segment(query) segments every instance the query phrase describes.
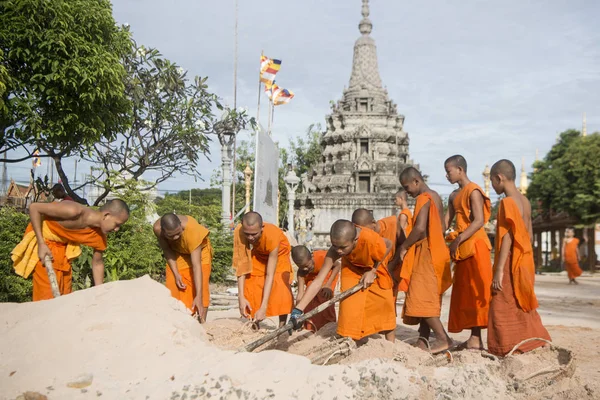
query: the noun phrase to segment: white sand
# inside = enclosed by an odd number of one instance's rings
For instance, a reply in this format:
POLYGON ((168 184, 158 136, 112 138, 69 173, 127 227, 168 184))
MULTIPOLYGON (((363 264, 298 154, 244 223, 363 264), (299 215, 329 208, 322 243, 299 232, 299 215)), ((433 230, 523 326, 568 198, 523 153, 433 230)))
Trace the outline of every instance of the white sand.
MULTIPOLYGON (((196 398, 251 399, 273 398, 278 399, 433 399, 470 398, 501 399, 513 397, 532 398, 533 392, 515 391, 501 372, 498 364, 480 357, 439 367, 425 365, 415 366, 402 361, 402 356, 395 359, 357 359, 355 363, 322 367, 313 365, 306 358, 275 350, 252 354, 222 350, 211 344, 203 328, 186 311, 182 304, 171 298, 167 289, 147 277, 134 280, 110 283, 53 300, 34 303, 0 305, 0 399, 12 399, 29 390, 47 395, 49 399, 192 399, 196 398), (82 389, 67 386, 86 386, 85 378, 93 377, 91 384, 82 389)), ((373 341, 374 354, 386 347, 373 341)), ((565 390, 572 390, 578 383, 562 383, 565 390)), ((578 391, 580 399, 586 392, 578 391)))

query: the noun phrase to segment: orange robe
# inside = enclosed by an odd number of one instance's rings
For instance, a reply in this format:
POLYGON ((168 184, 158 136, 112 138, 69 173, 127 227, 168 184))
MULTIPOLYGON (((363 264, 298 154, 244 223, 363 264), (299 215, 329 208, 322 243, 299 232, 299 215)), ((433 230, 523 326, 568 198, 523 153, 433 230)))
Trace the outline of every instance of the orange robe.
POLYGON ((167 263, 166 270, 166 278, 165 285, 170 291, 173 297, 183 302, 187 308, 193 311, 193 301, 196 295, 196 291, 190 254, 199 247, 201 247, 202 291, 203 306, 208 307, 210 303, 210 296, 209 283, 212 264, 213 250, 209 237, 210 231, 206 228, 198 223, 193 217, 187 215, 187 223, 180 238, 174 242, 169 242, 169 245, 176 254, 176 261, 178 270, 187 289, 179 289, 176 284, 175 278, 171 269, 167 263))
MULTIPOLYGON (((510 352, 514 346, 523 340, 536 337, 551 340, 536 310, 538 303, 534 292, 535 266, 532 247, 527 228, 516 203, 512 198, 508 197, 502 200, 499 207, 497 223, 495 249, 496 255, 499 255, 503 236, 509 232, 513 234, 511 253, 505 265, 494 265, 494 269, 503 267, 502 291, 492 291, 492 297, 490 305, 488 327, 488 348, 491 353, 499 356, 503 356, 510 352)), ((532 341, 521 346, 519 350, 523 352, 532 350, 546 343, 539 341, 532 341)))
POLYGON ((583 273, 579 265, 579 261, 577 255, 577 250, 579 243, 579 239, 574 238, 569 242, 564 244, 564 248, 565 266, 570 280, 574 279, 578 277, 583 273))
POLYGON ((400 289, 406 291, 405 301, 402 315, 404 324, 415 325, 419 323, 421 318, 439 317, 441 312, 441 295, 451 286, 450 255, 443 236, 442 223, 435 202, 429 193, 423 193, 416 198, 415 213, 413 220, 413 227, 416 222, 419 213, 424 205, 429 202, 427 237, 417 242, 409 248, 403 262, 400 289))
MULTIPOLYGON (((469 238, 461 243, 456 254, 453 282, 448 325, 448 331, 457 333, 463 330, 476 327, 487 328, 492 279, 491 244, 483 226, 469 238)), ((477 184, 471 182, 460 190, 454 199, 453 204, 456 215, 456 230, 458 234, 466 230, 471 222, 471 206, 470 195, 476 190, 480 192, 484 200, 483 208, 484 220, 484 225, 488 222, 491 214, 491 203, 482 190, 477 184)))
MULTIPOLYGON (((335 306, 332 305, 305 322, 304 329, 310 329, 311 324, 314 328, 314 331, 318 331, 323 326, 330 322, 336 322, 336 317, 335 306)), ((313 252, 314 269, 304 277, 306 289, 310 286, 318 274, 325 260, 327 252, 326 250, 317 250, 313 252)), ((304 313, 306 313, 310 311, 326 301, 319 293, 318 293, 305 308, 304 313)), ((336 276, 329 287, 334 291, 338 281, 339 276, 336 276)), ((330 278, 333 271, 330 271, 326 277, 324 282, 327 282, 330 278)))
MULTIPOLYGON (((398 219, 398 223, 400 223, 400 216, 405 215, 407 220, 407 224, 403 230, 404 232, 404 240, 409 236, 412 230, 413 224, 413 216, 410 209, 405 209, 400 212, 398 219)), ((394 288, 394 297, 397 298, 398 291, 401 290, 400 287, 401 278, 400 277, 402 264, 397 267, 393 274, 394 281, 398 283, 394 288)))
MULTIPOLYGON (((72 273, 71 260, 67 258, 66 254, 67 242, 91 247, 95 250, 100 251, 106 250, 107 242, 105 234, 98 228, 68 229, 62 226, 59 222, 50 220, 45 220, 50 230, 66 242, 62 243, 48 240, 44 240, 53 254, 53 266, 61 295, 72 293, 72 273)), ((53 298, 50 282, 46 269, 40 260, 38 261, 33 272, 33 301, 45 300, 53 298)), ((25 234, 34 230, 30 223, 26 229, 25 234)))
POLYGON ((337 331, 339 335, 357 340, 375 333, 392 330, 396 328, 395 306, 392 288, 393 282, 387 270, 387 263, 390 256, 384 258, 386 251, 385 241, 375 232, 366 228, 360 228, 358 240, 354 249, 349 255, 342 257, 341 282, 341 290, 345 291, 358 284, 363 274, 373 268, 375 263, 381 262, 377 270, 377 279, 368 289, 362 290, 343 300, 340 304, 339 319, 337 331))
POLYGON ((286 315, 291 312, 293 305, 293 299, 291 288, 292 268, 290 258, 290 243, 281 229, 271 223, 264 223, 262 234, 257 244, 253 246, 249 253, 250 247, 245 239, 241 230, 241 223, 234 231, 234 256, 233 263, 237 276, 245 275, 244 296, 250 305, 252 319, 262 303, 268 257, 271 252, 278 247, 278 258, 271 291, 266 312, 266 317, 273 316, 286 315), (246 253, 250 257, 249 264, 245 262, 246 253))

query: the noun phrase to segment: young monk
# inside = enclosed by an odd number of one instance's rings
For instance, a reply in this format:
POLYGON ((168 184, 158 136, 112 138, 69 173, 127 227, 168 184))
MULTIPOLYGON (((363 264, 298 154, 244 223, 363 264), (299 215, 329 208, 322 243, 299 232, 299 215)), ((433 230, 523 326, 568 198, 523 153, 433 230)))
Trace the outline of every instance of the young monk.
MULTIPOLYGON (((412 230, 413 216, 408 206, 408 199, 406 191, 402 188, 396 193, 396 204, 400 210, 398 218, 398 222, 402 232, 401 238, 398 243, 398 247, 407 239, 412 230)), ((396 269, 391 271, 395 286, 394 289, 394 297, 397 298, 401 280, 400 277, 400 273, 402 265, 399 255, 400 253, 396 251, 394 263, 396 269)))
MULTIPOLYGON (((551 339, 537 312, 538 303, 534 291, 535 269, 532 247, 533 236, 530 204, 526 197, 520 193, 515 184, 516 171, 513 163, 508 160, 500 160, 491 167, 491 179, 492 185, 497 194, 505 194, 506 198, 502 199, 499 206, 497 221, 492 292, 488 324, 488 348, 490 353, 503 357, 512 350, 514 346, 526 339, 533 338, 551 339)), ((532 350, 545 344, 543 341, 531 341, 520 346, 519 351, 524 352, 532 350)))
POLYGON ((27 226, 23 240, 12 250, 11 255, 16 273, 26 278, 33 272, 33 301, 53 299, 52 290, 47 271, 43 264, 45 257, 50 255, 61 295, 72 293, 72 277, 71 262, 81 254, 80 244, 94 248, 92 259, 92 272, 95 286, 103 283, 104 275, 103 253, 107 246, 106 233, 115 232, 129 219, 129 208, 123 200, 115 199, 109 201, 98 210, 93 209, 71 201, 31 204, 29 211, 31 223, 27 226))
POLYGON ((327 253, 324 263, 312 284, 292 312, 292 321, 296 329, 298 328, 296 320, 304 311, 309 303, 317 294, 335 262, 341 258, 341 291, 347 290, 361 282, 365 285, 364 289, 341 301, 339 311, 339 318, 337 332, 341 336, 350 337, 356 341, 379 332, 383 334, 388 341, 395 341, 395 308, 389 275, 385 270, 388 257, 392 247, 390 241, 381 237, 372 230, 358 227, 348 220, 337 220, 332 226, 330 232, 331 246, 327 253))
POLYGON ((399 249, 402 266, 400 287, 406 294, 402 317, 405 324, 410 325, 420 324, 419 329, 420 336, 415 345, 422 349, 437 353, 449 349, 453 344, 440 321, 441 305, 441 296, 451 285, 450 258, 443 234, 444 230, 443 207, 440 196, 426 185, 421 174, 414 167, 408 167, 400 175, 401 183, 406 192, 416 199, 415 212, 413 219, 413 228, 409 236, 402 244, 399 249), (435 333, 436 341, 433 345, 429 346, 430 329, 435 333))
POLYGON ((165 286, 170 290, 173 297, 183 302, 187 308, 197 315, 201 324, 206 320, 210 299, 209 282, 212 264, 213 250, 209 237, 210 231, 190 216, 168 213, 155 222, 153 228, 156 237, 167 261, 165 286))
POLYGON ((579 251, 579 239, 574 237, 574 228, 570 227, 565 229, 565 237, 563 241, 561 256, 569 278, 569 284, 573 283, 577 284, 579 283, 574 279, 578 277, 583 273, 579 265, 580 256, 579 251))
POLYGON ((279 316, 279 326, 284 326, 293 305, 293 299, 290 285, 292 274, 289 242, 282 230, 273 224, 263 222, 261 215, 255 212, 249 212, 243 216, 242 223, 237 226, 234 233, 233 265, 238 279, 238 290, 239 308, 241 316, 254 319, 256 329, 261 321, 270 316, 279 316))
MULTIPOLYGON (((293 261, 298 267, 297 275, 298 277, 298 292, 296 302, 300 302, 304 295, 306 290, 314 281, 323 265, 327 251, 325 250, 317 250, 311 253, 307 247, 301 245, 293 247, 291 252, 293 261)), ((333 269, 327 275, 323 285, 317 294, 305 308, 305 312, 310 311, 326 301, 332 298, 338 280, 341 267, 341 263, 339 260, 334 263, 333 269)), ((336 318, 335 305, 331 306, 304 322, 304 328, 315 332, 325 325, 330 322, 336 322, 336 318)))
POLYGON ((456 216, 455 230, 451 236, 452 241, 450 247, 450 254, 455 263, 448 327, 449 332, 458 333, 465 329, 471 329, 471 335, 461 348, 483 350, 484 346, 481 336, 481 329, 487 329, 492 277, 491 244, 483 227, 489 220, 491 213, 491 203, 479 186, 470 180, 467 175, 467 161, 460 155, 454 155, 446 160, 444 166, 448 181, 453 184, 459 183, 459 188, 450 195, 445 225, 449 226, 456 216))

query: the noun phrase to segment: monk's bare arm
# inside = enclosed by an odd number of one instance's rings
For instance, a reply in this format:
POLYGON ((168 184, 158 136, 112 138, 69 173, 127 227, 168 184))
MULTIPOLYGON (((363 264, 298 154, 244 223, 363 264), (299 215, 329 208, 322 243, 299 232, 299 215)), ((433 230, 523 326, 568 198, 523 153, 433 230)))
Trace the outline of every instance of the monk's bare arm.
POLYGON ((153 229, 154 233, 157 238, 160 247, 163 252, 165 258, 169 267, 173 273, 176 278, 180 276, 177 265, 176 260, 177 255, 170 247, 168 243, 164 238, 161 233, 160 220, 155 222, 153 229))
POLYGON ((306 290, 306 292, 300 301, 297 303, 296 308, 303 310, 317 294, 322 287, 325 279, 327 275, 332 268, 333 264, 341 257, 331 248, 330 248, 326 256, 323 264, 319 272, 315 278, 312 283, 306 290))
POLYGON ((513 241, 513 236, 510 231, 503 236, 498 257, 496 258, 494 268, 494 275, 492 284, 492 288, 496 290, 502 290, 502 283, 504 271, 504 266, 509 258, 512 245, 513 241))
POLYGON ((531 215, 531 205, 528 199, 524 196, 523 197, 525 201, 524 204, 524 208, 527 220, 527 227, 529 235, 530 241, 532 243, 534 242, 533 229, 531 215))
POLYGON ((386 251, 382 259, 374 264, 373 269, 375 271, 377 270, 382 261, 386 259, 391 251, 392 247, 392 243, 389 239, 383 238, 382 239, 384 240, 386 247, 386 251))
POLYGON ((341 269, 341 259, 339 259, 335 261, 333 265, 332 272, 328 280, 324 283, 323 287, 331 287, 331 286, 338 275, 341 269))
POLYGON ((52 203, 31 203, 29 210, 30 218, 33 230, 39 243, 44 243, 42 231, 42 223, 44 219, 48 219, 58 221, 78 220, 85 212, 86 208, 75 202, 54 202, 52 203))
POLYGON ((96 250, 95 249, 92 258, 92 273, 95 286, 101 285, 104 281, 104 277, 105 267, 103 259, 103 252, 96 250))
POLYGON ((305 290, 305 278, 300 276, 298 276, 298 281, 297 279, 298 287, 298 291, 296 299, 296 302, 299 302, 302 298, 304 294, 305 290))
POLYGON ((467 240, 480 229, 484 226, 484 200, 482 195, 479 190, 474 190, 470 196, 471 210, 471 214, 473 218, 472 222, 469 225, 457 238, 460 244, 461 243, 467 240))
MULTIPOLYGON (((201 246, 199 246, 191 252, 190 256, 192 267, 194 283, 196 290, 196 295, 194 299, 193 304, 200 317, 203 313, 203 294, 202 285, 203 281, 201 260, 202 256, 202 250, 201 246)), ((175 268, 177 268, 176 263, 175 264, 175 268)))
POLYGON ((453 204, 454 199, 456 195, 456 191, 453 191, 450 195, 448 201, 448 207, 446 213, 444 217, 444 222, 446 229, 448 229, 453 221, 455 216, 455 212, 453 204))
POLYGON ((563 265, 565 262, 565 254, 566 238, 562 240, 561 247, 561 259, 563 265))
POLYGON ((278 246, 270 252, 268 257, 265 277, 265 281, 263 291, 263 295, 262 302, 260 308, 262 311, 266 312, 273 284, 274 277, 276 269, 278 258, 279 246, 278 246))
POLYGON ((429 210, 429 200, 421 209, 418 214, 416 219, 415 224, 410 234, 401 246, 400 248, 403 253, 405 251, 420 240, 426 238, 427 234, 427 229, 429 210))

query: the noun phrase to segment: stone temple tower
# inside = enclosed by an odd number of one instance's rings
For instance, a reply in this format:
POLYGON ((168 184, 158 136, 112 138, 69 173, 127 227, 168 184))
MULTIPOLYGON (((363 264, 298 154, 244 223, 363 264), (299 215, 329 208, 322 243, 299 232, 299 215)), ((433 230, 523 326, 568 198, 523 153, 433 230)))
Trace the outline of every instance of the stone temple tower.
POLYGON ((329 246, 329 228, 338 219, 350 219, 353 211, 361 207, 371 210, 377 219, 392 215, 396 212, 394 208, 394 195, 400 186, 399 174, 405 167, 414 165, 408 154, 409 136, 403 129, 404 117, 398 113, 396 104, 388 97, 387 91, 383 86, 379 73, 375 41, 370 35, 373 25, 369 18, 368 0, 362 0, 362 19, 359 24, 360 37, 355 42, 351 77, 348 88, 343 91, 342 99, 333 105, 330 114, 326 116, 326 130, 321 137, 322 158, 309 174, 302 176, 302 192, 298 196, 295 206, 296 229, 300 243, 306 243, 314 248, 329 246))

